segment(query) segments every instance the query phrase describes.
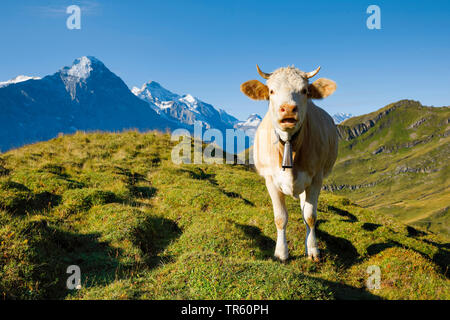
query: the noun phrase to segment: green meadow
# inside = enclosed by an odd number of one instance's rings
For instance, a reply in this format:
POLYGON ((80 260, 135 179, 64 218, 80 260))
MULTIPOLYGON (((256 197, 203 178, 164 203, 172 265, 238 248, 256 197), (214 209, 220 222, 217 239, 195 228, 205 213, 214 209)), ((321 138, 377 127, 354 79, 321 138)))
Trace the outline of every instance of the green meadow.
POLYGON ((323 192, 320 199, 318 218, 318 237, 323 259, 317 264, 305 258, 304 240, 305 230, 298 201, 288 198, 289 219, 287 234, 291 258, 285 264, 273 259, 276 236, 271 203, 262 178, 246 165, 176 165, 171 160, 171 151, 176 142, 171 142, 169 135, 156 132, 142 133, 130 131, 121 133, 78 133, 23 147, 0 155, 0 294, 2 299, 450 299, 450 283, 448 278, 449 248, 443 237, 418 227, 414 228, 398 222, 390 216, 362 208, 347 198, 323 192), (67 269, 69 265, 77 265, 81 268, 82 287, 79 291, 66 289, 67 269), (377 265, 381 272, 380 288, 370 290, 365 286, 368 278, 367 267, 377 265))

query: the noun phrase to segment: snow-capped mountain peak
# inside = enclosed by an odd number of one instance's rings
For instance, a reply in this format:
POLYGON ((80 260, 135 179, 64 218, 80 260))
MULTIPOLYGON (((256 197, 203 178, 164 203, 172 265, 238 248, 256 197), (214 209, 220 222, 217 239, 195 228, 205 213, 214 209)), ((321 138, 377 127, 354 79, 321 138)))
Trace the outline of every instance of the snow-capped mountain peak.
POLYGON ((85 79, 89 77, 92 70, 92 68, 91 61, 86 57, 82 57, 74 62, 73 66, 68 70, 67 74, 73 76, 73 77, 77 77, 81 79, 85 79))
POLYGON ((137 88, 139 87, 134 86, 131 90, 133 94, 137 96, 141 91, 141 88, 137 88))
POLYGON ((336 125, 337 124, 338 124, 349 118, 353 117, 353 115, 349 113, 340 112, 335 114, 332 117, 336 125))
POLYGON ((192 96, 193 95, 187 94, 185 95, 180 99, 187 102, 188 103, 192 104, 196 104, 198 103, 197 99, 192 96))
POLYGON ((179 95, 175 94, 161 86, 158 82, 154 81, 149 81, 144 83, 141 88, 133 87, 132 91, 135 95, 144 100, 151 103, 155 103, 171 101, 181 98, 179 95))
POLYGON ((174 93, 164 88, 158 83, 154 81, 149 81, 140 88, 135 87, 131 90, 133 94, 145 101, 159 114, 163 116, 167 119, 176 122, 181 122, 182 124, 193 125, 196 121, 202 123, 206 127, 222 129, 232 128, 238 120, 222 110, 218 110, 211 105, 202 101, 190 94, 180 95, 174 93))
POLYGON ((55 75, 61 79, 65 85, 67 91, 70 92, 72 99, 76 99, 77 93, 83 88, 85 89, 91 86, 87 82, 95 82, 98 84, 102 83, 107 86, 114 85, 123 81, 115 75, 98 59, 92 56, 84 56, 74 60, 71 66, 66 66, 59 70, 55 75))
POLYGON ((255 113, 251 114, 250 114, 248 118, 244 121, 240 121, 234 125, 235 128, 245 130, 254 129, 255 131, 257 127, 258 127, 262 120, 262 117, 255 113))
POLYGON ((90 56, 83 56, 83 57, 76 59, 70 67, 65 67, 61 69, 61 74, 67 76, 80 80, 85 80, 90 77, 91 74, 95 67, 104 67, 103 63, 94 57, 90 56))
POLYGON ((246 121, 244 123, 245 125, 250 126, 258 126, 262 120, 262 117, 255 113, 251 114, 250 114, 246 121))
POLYGON ((19 75, 13 79, 7 81, 1 82, 0 83, 0 87, 5 87, 11 84, 13 84, 23 82, 30 80, 38 80, 42 78, 38 77, 32 77, 23 75, 19 75))
POLYGON ((90 131, 94 130, 117 131, 132 128, 144 131, 158 128, 163 131, 177 128, 182 126, 168 121, 149 108, 148 104, 132 94, 123 80, 112 72, 100 61, 93 57, 81 57, 68 66, 62 68, 52 75, 48 75, 38 80, 23 81, 0 89, 0 150, 4 151, 22 144, 45 140, 55 137, 61 132, 66 133, 72 133, 78 130, 90 131))

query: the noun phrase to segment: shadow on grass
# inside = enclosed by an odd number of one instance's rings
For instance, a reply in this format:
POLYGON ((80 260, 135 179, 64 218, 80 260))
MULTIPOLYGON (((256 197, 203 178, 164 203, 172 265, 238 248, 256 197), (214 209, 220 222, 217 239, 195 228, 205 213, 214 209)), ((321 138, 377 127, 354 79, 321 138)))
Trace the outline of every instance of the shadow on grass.
POLYGON ((11 170, 4 167, 0 164, 0 177, 9 175, 11 171, 11 170))
POLYGON ((442 249, 450 249, 450 243, 443 243, 443 244, 432 241, 427 239, 423 239, 423 241, 429 244, 442 249))
POLYGON ((70 292, 65 285, 70 274, 66 273, 68 267, 72 265, 80 266, 82 286, 86 288, 96 285, 106 285, 114 281, 129 277, 130 272, 144 269, 146 270, 154 268, 162 261, 166 262, 172 258, 165 256, 160 258, 159 254, 176 238, 180 236, 181 230, 174 221, 156 217, 149 217, 130 233, 127 237, 135 247, 140 249, 141 258, 136 259, 136 251, 129 251, 129 246, 120 247, 116 245, 112 246, 110 242, 101 240, 103 234, 99 233, 80 234, 66 231, 52 225, 45 219, 28 221, 21 225, 19 232, 21 239, 27 239, 28 245, 26 251, 16 257, 2 262, 17 266, 20 276, 0 279, 0 287, 4 287, 7 299, 60 299, 66 297, 70 292), (32 284, 37 287, 30 291, 28 284, 32 284))
POLYGON ((254 203, 243 197, 239 193, 226 191, 219 185, 215 177, 215 174, 205 172, 204 170, 200 168, 196 168, 195 170, 179 169, 180 172, 190 173, 189 174, 192 179, 199 180, 205 180, 207 181, 214 186, 221 192, 225 195, 230 198, 236 198, 242 200, 245 204, 255 207, 254 203))
POLYGON ((221 192, 225 194, 227 197, 232 198, 236 198, 240 199, 246 204, 254 207, 255 206, 254 203, 244 198, 239 194, 234 192, 228 192, 224 190, 221 190, 221 192))
POLYGON ((115 166, 114 168, 116 173, 125 177, 127 184, 132 185, 134 185, 139 182, 143 181, 148 182, 142 174, 136 173, 132 173, 129 169, 125 169, 118 166, 115 166))
POLYGON ((354 223, 352 222, 357 222, 358 220, 355 215, 354 215, 347 211, 333 206, 328 206, 328 210, 330 210, 334 212, 343 217, 349 218, 347 219, 340 220, 342 221, 349 222, 354 223))
MULTIPOLYGON (((381 299, 380 297, 369 292, 363 289, 339 283, 325 280, 319 278, 303 275, 307 279, 311 279, 331 289, 333 295, 336 299, 357 300, 370 300, 381 299)), ((273 254, 276 244, 274 240, 262 234, 259 228, 252 226, 235 223, 236 226, 242 230, 249 238, 254 239, 256 245, 261 253, 260 259, 273 258, 273 254)), ((341 261, 347 259, 348 259, 348 263, 351 264, 355 263, 358 257, 356 250, 351 244, 351 248, 345 239, 337 238, 320 231, 322 239, 326 239, 329 242, 333 242, 338 246, 329 251, 335 254, 342 254, 342 250, 347 251, 345 257, 339 257, 341 265, 347 265, 346 261, 341 261)), ((290 261, 296 260, 301 257, 292 256, 284 264, 288 265, 290 261)))
POLYGON ((322 220, 318 220, 316 226, 316 234, 319 240, 325 242, 325 253, 329 253, 334 256, 338 264, 347 269, 348 268, 359 261, 360 256, 356 249, 350 241, 346 239, 334 236, 324 231, 320 230, 319 226, 322 220))
POLYGON ((403 248, 406 247, 396 241, 390 240, 389 241, 382 243, 373 244, 368 246, 366 250, 367 250, 368 255, 370 256, 378 254, 383 251, 387 249, 395 247, 403 248))
POLYGON ((157 190, 156 188, 147 186, 138 186, 130 185, 132 186, 128 186, 128 189, 133 196, 144 199, 149 199, 153 197, 156 194, 157 190))
POLYGON ((140 186, 136 185, 137 183, 144 182, 150 185, 150 181, 147 180, 144 175, 137 173, 132 173, 129 169, 125 169, 118 166, 114 167, 116 173, 124 177, 125 178, 126 186, 132 196, 143 199, 149 199, 155 196, 157 189, 151 186, 140 186))
POLYGON ((45 209, 49 209, 60 204, 62 197, 59 195, 54 194, 49 192, 41 192, 43 193, 36 194, 34 195, 33 200, 31 205, 31 209, 39 211, 45 209))
POLYGON ((54 164, 47 164, 35 171, 38 172, 45 172, 50 173, 56 176, 61 179, 71 183, 73 188, 81 188, 85 187, 85 184, 81 182, 72 179, 71 176, 66 173, 66 169, 64 167, 54 164))
POLYGON ((23 215, 28 212, 39 211, 51 208, 58 205, 61 201, 62 196, 48 192, 34 193, 24 185, 13 181, 8 181, 1 186, 0 191, 5 191, 6 195, 0 194, 0 209, 2 209, 13 215, 23 215))
MULTIPOLYGON (((325 253, 327 251, 333 255, 338 263, 346 269, 357 263, 361 262, 362 258, 349 240, 331 235, 319 229, 319 224, 325 221, 318 219, 316 227, 316 232, 318 239, 325 242, 325 253)), ((450 276, 448 271, 450 263, 450 256, 447 244, 440 244, 427 240, 423 240, 423 241, 436 247, 438 251, 432 257, 407 245, 404 245, 394 240, 390 239, 382 243, 377 243, 369 245, 366 250, 368 255, 371 256, 378 254, 387 249, 395 247, 407 249, 411 250, 419 254, 425 258, 432 261, 439 266, 440 272, 441 273, 448 278, 450 276)), ((373 231, 382 225, 377 224, 366 223, 362 226, 364 230, 373 231)), ((422 235, 420 231, 415 232, 412 227, 408 232, 409 232, 408 236, 417 235, 422 235)))
POLYGON ((250 239, 254 241, 256 247, 259 249, 260 253, 257 257, 263 259, 274 257, 273 256, 276 244, 274 240, 267 236, 263 235, 260 229, 254 226, 246 225, 235 223, 236 226, 243 231, 246 236, 250 239))
MULTIPOLYGON (((318 227, 322 220, 317 220, 316 233, 318 240, 325 242, 325 246, 324 253, 328 253, 336 260, 338 264, 345 268, 348 268, 359 261, 360 256, 356 249, 349 240, 331 235, 326 232, 319 229, 318 227)), ((261 230, 257 227, 235 223, 235 225, 243 231, 247 237, 253 240, 261 253, 260 259, 272 258, 275 249, 276 243, 273 239, 262 234, 261 230)), ((297 259, 300 257, 295 256, 291 256, 288 261, 297 259)))
MULTIPOLYGON (((431 245, 437 244, 438 252, 431 258, 427 255, 421 252, 410 247, 393 240, 389 240, 389 241, 382 243, 373 244, 367 247, 367 251, 370 256, 375 255, 389 248, 397 247, 411 250, 419 254, 428 260, 432 260, 434 263, 440 267, 440 273, 444 275, 445 277, 450 278, 449 272, 448 271, 450 263, 450 256, 449 252, 441 247, 436 243, 431 245)), ((431 241, 424 241, 431 244, 431 241)))
POLYGON ((367 231, 371 231, 371 232, 376 230, 377 229, 383 225, 380 224, 368 223, 364 223, 362 226, 363 229, 367 231))
POLYGON ((418 237, 427 235, 427 233, 423 231, 418 230, 411 226, 407 226, 406 228, 408 233, 408 237, 418 237))
POLYGON ((157 217, 149 217, 137 228, 136 228, 132 236, 132 240, 133 244, 140 248, 145 255, 145 259, 148 267, 152 268, 158 265, 162 260, 166 261, 169 257, 162 258, 158 256, 171 242, 179 237, 182 233, 182 231, 179 227, 176 222, 165 218, 157 217))
POLYGON ((362 288, 355 287, 348 285, 336 282, 326 280, 319 278, 309 276, 309 277, 330 288, 333 293, 334 298, 337 300, 383 300, 383 298, 372 293, 362 288))
POLYGON ((107 243, 99 241, 100 234, 96 233, 88 234, 77 234, 61 230, 49 225, 46 220, 27 221, 20 229, 20 235, 28 240, 28 248, 20 260, 19 269, 20 277, 11 279, 3 278, 2 281, 5 285, 7 298, 30 299, 59 299, 65 297, 69 292, 66 286, 66 281, 70 275, 65 272, 70 265, 76 265, 81 268, 82 286, 88 286, 93 283, 107 283, 114 280, 119 263, 115 257, 121 253, 121 249, 114 249, 107 243), (27 283, 35 285, 34 289, 30 290, 27 283))

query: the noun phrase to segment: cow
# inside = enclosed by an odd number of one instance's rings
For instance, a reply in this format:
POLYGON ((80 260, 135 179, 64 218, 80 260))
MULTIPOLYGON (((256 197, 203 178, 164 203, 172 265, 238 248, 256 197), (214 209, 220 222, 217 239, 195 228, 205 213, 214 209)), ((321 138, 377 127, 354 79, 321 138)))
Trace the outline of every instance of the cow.
POLYGON ((256 131, 253 148, 253 154, 254 164, 258 173, 265 178, 265 183, 273 205, 274 218, 277 231, 277 239, 274 257, 285 262, 289 257, 286 236, 286 228, 288 220, 288 214, 285 203, 285 195, 299 198, 304 222, 306 226, 305 248, 306 256, 313 261, 320 261, 320 254, 316 237, 316 224, 318 199, 324 178, 331 172, 338 154, 338 133, 336 125, 330 115, 311 101, 315 99, 322 99, 332 94, 336 89, 336 83, 330 79, 320 78, 310 84, 308 80, 319 72, 320 67, 311 72, 304 72, 292 66, 279 68, 272 73, 262 72, 257 64, 257 72, 268 81, 264 84, 257 80, 251 80, 241 84, 241 91, 250 98, 256 100, 268 100, 269 108, 264 118, 256 131))

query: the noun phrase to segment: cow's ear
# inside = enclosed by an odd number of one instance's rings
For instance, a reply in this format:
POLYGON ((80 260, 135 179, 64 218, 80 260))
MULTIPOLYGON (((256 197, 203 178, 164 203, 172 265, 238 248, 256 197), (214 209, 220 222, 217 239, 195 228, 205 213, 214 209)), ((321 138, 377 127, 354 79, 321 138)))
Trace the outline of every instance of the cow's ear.
POLYGON ((319 78, 308 86, 309 91, 308 98, 313 99, 322 99, 329 96, 336 90, 337 86, 335 82, 331 80, 323 78, 319 78))
POLYGON ((264 84, 257 80, 251 80, 244 83, 240 86, 241 91, 246 95, 252 99, 257 100, 268 100, 269 98, 269 91, 268 87, 264 84))

